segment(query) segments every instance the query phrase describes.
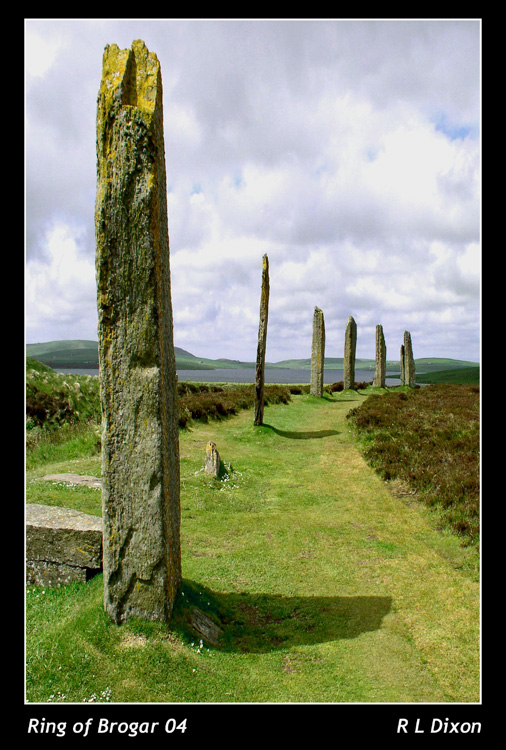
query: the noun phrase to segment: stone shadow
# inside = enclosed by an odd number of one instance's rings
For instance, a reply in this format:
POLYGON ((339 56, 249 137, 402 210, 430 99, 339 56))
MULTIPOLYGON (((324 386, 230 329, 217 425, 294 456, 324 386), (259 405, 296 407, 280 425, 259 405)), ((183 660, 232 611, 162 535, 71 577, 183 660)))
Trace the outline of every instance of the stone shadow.
POLYGON ((295 432, 297 431, 283 431, 269 424, 264 423, 262 426, 271 430, 282 437, 293 439, 305 440, 312 439, 317 439, 337 435, 340 433, 336 430, 305 431, 295 432))
POLYGON ((184 601, 183 609, 178 607, 180 614, 184 611, 185 629, 191 631, 193 637, 200 636, 214 647, 227 652, 250 653, 263 653, 305 645, 356 638, 363 633, 381 629, 383 619, 391 610, 392 598, 387 596, 284 596, 275 594, 231 593, 215 592, 193 581, 184 580, 178 602, 184 601))

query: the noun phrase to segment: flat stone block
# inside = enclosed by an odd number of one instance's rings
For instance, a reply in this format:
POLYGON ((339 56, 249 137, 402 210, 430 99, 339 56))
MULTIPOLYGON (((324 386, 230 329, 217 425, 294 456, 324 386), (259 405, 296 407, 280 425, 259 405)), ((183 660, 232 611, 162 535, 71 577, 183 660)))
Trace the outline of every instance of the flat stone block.
POLYGON ((26 585, 50 586, 54 586, 58 587, 75 582, 84 583, 93 573, 100 572, 96 570, 91 571, 85 568, 49 562, 28 560, 26 562, 26 585))
POLYGON ((27 561, 51 563, 81 568, 102 569, 102 519, 73 509, 33 504, 27 504, 26 509, 26 555, 27 561))
POLYGON ((212 621, 207 615, 197 608, 195 607, 192 612, 192 627, 212 645, 217 645, 221 634, 223 632, 221 628, 212 621))
POLYGON ((61 474, 56 474, 44 475, 43 480, 59 483, 63 483, 69 485, 74 485, 85 486, 99 489, 102 485, 101 479, 93 476, 80 475, 69 473, 65 473, 61 474))

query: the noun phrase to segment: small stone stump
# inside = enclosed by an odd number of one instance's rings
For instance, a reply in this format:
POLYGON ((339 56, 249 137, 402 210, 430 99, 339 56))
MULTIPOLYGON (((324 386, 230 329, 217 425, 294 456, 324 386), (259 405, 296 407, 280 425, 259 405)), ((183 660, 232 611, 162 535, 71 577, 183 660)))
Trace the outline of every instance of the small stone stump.
POLYGON ((209 441, 206 446, 205 467, 205 472, 217 478, 219 478, 221 470, 221 459, 215 443, 213 441, 209 441))
POLYGON ((26 509, 26 584, 49 586, 60 586, 75 582, 85 582, 94 575, 102 570, 102 519, 73 509, 33 504, 27 504, 26 509))

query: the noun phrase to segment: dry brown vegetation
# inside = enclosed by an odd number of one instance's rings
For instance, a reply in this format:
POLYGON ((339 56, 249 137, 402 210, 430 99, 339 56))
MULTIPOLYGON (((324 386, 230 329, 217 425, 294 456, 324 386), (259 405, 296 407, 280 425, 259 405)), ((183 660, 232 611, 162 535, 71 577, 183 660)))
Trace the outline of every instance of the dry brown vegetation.
POLYGON ((348 417, 357 428, 365 458, 385 480, 400 480, 409 486, 413 492, 429 506, 436 508, 453 531, 461 536, 465 544, 478 545, 480 524, 480 392, 478 386, 438 384, 408 391, 391 391, 384 394, 373 394, 360 406, 350 411, 348 417))
MULTIPOLYGON (((210 419, 218 419, 237 414, 240 410, 252 407, 255 401, 255 387, 251 385, 242 385, 223 387, 215 385, 199 384, 187 382, 178 383, 179 405, 179 427, 186 428, 194 421, 202 421, 206 422, 210 419)), ((266 385, 264 389, 264 404, 288 403, 292 397, 289 386, 273 385, 266 385)))

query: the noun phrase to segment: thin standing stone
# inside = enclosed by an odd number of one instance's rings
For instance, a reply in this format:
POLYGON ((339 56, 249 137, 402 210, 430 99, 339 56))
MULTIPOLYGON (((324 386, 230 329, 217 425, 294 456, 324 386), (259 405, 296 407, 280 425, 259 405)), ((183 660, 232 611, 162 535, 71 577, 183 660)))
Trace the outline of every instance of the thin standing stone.
POLYGON ((319 397, 323 397, 324 368, 325 346, 325 329, 323 312, 315 306, 313 320, 312 350, 311 363, 311 377, 310 394, 319 397))
POLYGON ((159 61, 140 39, 123 51, 113 44, 104 49, 102 78, 97 105, 97 191, 95 215, 97 292, 100 379, 103 430, 102 485, 104 565, 104 605, 116 624, 133 617, 168 622, 181 581, 179 467, 176 378, 171 297, 161 74, 159 61))
POLYGON ((416 382, 415 363, 413 355, 412 346, 411 335, 408 331, 404 331, 404 340, 403 345, 401 348, 401 384, 411 387, 416 387, 416 382))
POLYGON ((257 351, 254 420, 254 426, 263 425, 264 405, 264 387, 266 346, 267 336, 268 313, 270 286, 269 281, 269 264, 267 254, 263 255, 260 312, 257 351))
POLYGON ((356 323, 353 317, 349 316, 346 327, 345 334, 344 363, 344 389, 353 389, 355 381, 355 363, 357 336, 357 328, 356 323))
POLYGON ((376 361, 376 365, 375 374, 373 382, 373 387, 378 387, 385 388, 386 364, 386 348, 384 335, 382 325, 376 325, 376 347, 375 351, 376 361))

